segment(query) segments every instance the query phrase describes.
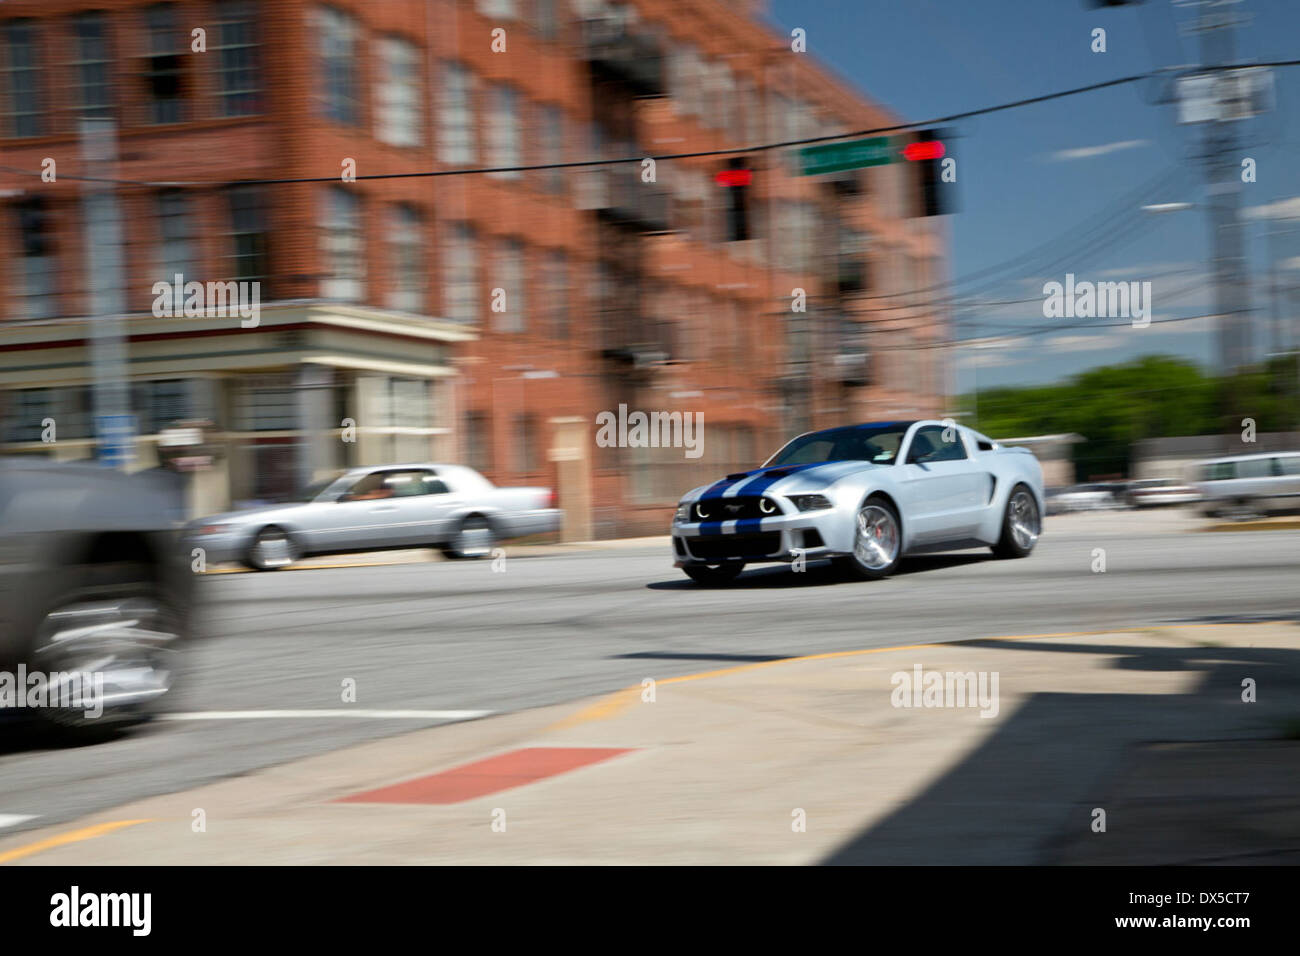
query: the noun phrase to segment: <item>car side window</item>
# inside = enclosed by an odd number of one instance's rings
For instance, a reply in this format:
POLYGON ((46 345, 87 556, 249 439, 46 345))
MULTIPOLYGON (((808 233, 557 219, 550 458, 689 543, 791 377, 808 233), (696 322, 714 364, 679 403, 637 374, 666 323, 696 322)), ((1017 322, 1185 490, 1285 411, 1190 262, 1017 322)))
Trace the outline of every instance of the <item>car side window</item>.
POLYGON ((427 482, 432 476, 428 471, 399 471, 388 473, 385 477, 385 486, 391 489, 392 497, 403 498, 421 496, 433 493, 428 489, 427 482))
POLYGON ((917 431, 913 438, 908 454, 908 462, 931 462, 965 460, 967 456, 964 446, 957 431, 944 426, 924 426, 917 431), (945 440, 944 431, 950 432, 951 440, 945 440))

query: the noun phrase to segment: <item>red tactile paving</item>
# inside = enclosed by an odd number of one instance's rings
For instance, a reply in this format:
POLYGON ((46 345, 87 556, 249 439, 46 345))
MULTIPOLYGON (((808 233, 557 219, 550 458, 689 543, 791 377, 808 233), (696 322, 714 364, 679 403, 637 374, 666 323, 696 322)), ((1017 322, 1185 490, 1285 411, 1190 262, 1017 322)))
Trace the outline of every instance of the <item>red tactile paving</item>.
POLYGON ((629 752, 632 748, 580 748, 537 747, 519 749, 447 770, 442 772, 342 798, 338 802, 425 804, 451 804, 514 788, 605 760, 629 752))

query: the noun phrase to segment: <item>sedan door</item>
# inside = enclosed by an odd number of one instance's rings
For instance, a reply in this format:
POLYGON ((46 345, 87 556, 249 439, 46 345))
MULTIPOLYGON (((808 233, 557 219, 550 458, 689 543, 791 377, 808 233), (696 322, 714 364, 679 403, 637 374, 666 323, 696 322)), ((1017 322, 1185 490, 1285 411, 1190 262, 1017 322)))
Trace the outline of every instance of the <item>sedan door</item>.
POLYGON ((917 545, 969 538, 977 531, 991 479, 969 456, 957 426, 925 425, 914 431, 903 464, 899 465, 905 524, 911 523, 911 541, 917 545))
POLYGON ((460 499, 433 469, 426 469, 418 471, 407 471, 395 475, 393 479, 394 496, 391 503, 397 510, 390 534, 391 546, 428 547, 444 542, 450 534, 449 525, 460 499))
POLYGON ((396 490, 404 482, 401 476, 412 474, 409 470, 376 470, 362 477, 335 501, 314 503, 303 528, 308 549, 322 552, 391 547, 400 521, 401 510, 396 500, 396 490))

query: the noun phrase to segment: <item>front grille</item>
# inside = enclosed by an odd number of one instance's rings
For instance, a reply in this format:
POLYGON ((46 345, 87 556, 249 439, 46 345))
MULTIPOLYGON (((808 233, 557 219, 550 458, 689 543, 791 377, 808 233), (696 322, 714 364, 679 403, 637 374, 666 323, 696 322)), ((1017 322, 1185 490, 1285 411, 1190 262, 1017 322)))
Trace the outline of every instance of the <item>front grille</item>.
POLYGON ((709 536, 688 539, 688 546, 693 556, 705 560, 715 560, 741 558, 755 558, 767 556, 779 551, 781 546, 781 536, 779 532, 709 536))
POLYGON ((768 518, 777 516, 783 513, 772 499, 765 499, 760 496, 737 496, 729 498, 709 499, 699 501, 692 507, 691 516, 692 520, 710 522, 757 518, 768 518), (759 504, 766 500, 768 511, 762 511, 759 504), (706 515, 701 518, 699 510, 702 506, 706 515))

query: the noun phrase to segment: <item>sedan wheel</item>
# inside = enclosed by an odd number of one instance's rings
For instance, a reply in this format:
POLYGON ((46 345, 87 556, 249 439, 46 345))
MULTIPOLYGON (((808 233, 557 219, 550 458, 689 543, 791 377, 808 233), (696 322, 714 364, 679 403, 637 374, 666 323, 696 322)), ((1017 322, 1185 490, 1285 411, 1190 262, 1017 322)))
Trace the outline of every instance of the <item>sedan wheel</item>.
POLYGON ((1016 558, 1025 557, 1032 551, 1041 532, 1041 518, 1037 503, 1031 492, 1024 485, 1015 487, 1007 505, 1001 537, 992 550, 999 557, 1016 558))
POLYGON ((444 556, 451 559, 480 559, 490 555, 495 545, 495 535, 489 520, 481 515, 470 515, 463 520, 451 545, 443 549, 444 556))
POLYGON ((853 553, 850 557, 837 559, 836 564, 860 579, 875 579, 885 577, 895 569, 900 559, 901 543, 901 526, 895 510, 888 502, 880 498, 871 498, 866 501, 857 513, 853 553))
POLYGON ((270 570, 290 565, 299 558, 297 548, 287 532, 277 527, 268 527, 259 531, 250 549, 246 563, 251 567, 258 570, 270 570))

